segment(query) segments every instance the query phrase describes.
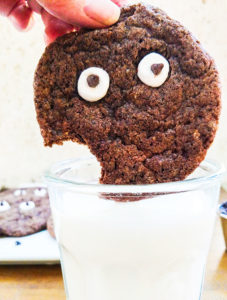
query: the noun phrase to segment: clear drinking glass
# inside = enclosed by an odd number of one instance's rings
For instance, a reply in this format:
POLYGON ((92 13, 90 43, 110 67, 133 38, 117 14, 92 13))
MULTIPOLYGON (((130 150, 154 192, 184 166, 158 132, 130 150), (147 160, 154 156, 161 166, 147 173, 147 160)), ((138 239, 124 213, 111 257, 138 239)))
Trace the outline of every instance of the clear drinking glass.
POLYGON ((99 166, 94 158, 84 158, 84 159, 64 161, 55 165, 45 176, 48 186, 55 227, 56 236, 59 244, 67 300, 183 300, 199 300, 203 281, 204 270, 216 214, 217 203, 220 189, 220 179, 223 169, 219 164, 205 160, 189 179, 183 181, 159 184, 145 185, 105 185, 97 184, 100 172, 99 166))

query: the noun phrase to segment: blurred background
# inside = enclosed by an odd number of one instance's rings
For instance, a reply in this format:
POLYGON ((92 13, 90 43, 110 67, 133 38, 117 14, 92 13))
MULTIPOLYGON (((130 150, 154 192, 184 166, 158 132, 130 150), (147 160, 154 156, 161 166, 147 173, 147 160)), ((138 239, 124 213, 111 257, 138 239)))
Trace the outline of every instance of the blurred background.
MULTIPOLYGON (((1 43, 0 58, 0 136, 1 140, 0 149, 0 186, 14 187, 16 185, 34 181, 40 181, 43 173, 52 163, 61 160, 88 154, 87 148, 70 142, 65 143, 64 146, 55 146, 51 148, 44 147, 37 122, 36 117, 33 100, 33 77, 36 66, 45 48, 43 37, 43 26, 38 16, 37 16, 35 25, 31 31, 24 33, 18 32, 8 20, 4 18, 0 18, 0 39, 1 43)), ((177 19, 187 27, 200 40, 204 47, 215 60, 221 76, 223 106, 221 120, 218 133, 214 143, 208 153, 208 157, 215 159, 225 164, 227 169, 227 136, 225 126, 227 126, 227 87, 225 83, 227 80, 227 36, 226 32, 227 26, 227 0, 152 0, 150 3, 163 9, 173 18, 177 19)), ((223 182, 223 187, 227 190, 227 176, 223 182)))

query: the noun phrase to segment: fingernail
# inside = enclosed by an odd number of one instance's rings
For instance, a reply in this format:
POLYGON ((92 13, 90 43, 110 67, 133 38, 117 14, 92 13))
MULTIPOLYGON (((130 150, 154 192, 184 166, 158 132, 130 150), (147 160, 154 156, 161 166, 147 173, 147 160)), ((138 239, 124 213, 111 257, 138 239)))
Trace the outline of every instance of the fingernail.
POLYGON ((120 8, 110 0, 101 0, 97 1, 91 0, 87 0, 84 9, 85 14, 90 18, 104 25, 109 26, 113 24, 118 21, 120 14, 120 8))

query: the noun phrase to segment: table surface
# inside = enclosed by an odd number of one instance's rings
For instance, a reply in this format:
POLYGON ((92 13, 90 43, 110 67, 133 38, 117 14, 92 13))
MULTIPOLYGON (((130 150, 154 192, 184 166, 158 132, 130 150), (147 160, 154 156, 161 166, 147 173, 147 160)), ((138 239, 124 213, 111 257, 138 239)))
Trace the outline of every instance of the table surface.
MULTIPOLYGON (((49 266, 36 266, 0 266, 0 300, 65 300, 65 297, 61 270, 59 265, 49 266)), ((222 235, 220 222, 218 219, 217 221, 208 259, 203 295, 201 300, 227 300, 227 253, 225 250, 224 240, 222 235)), ((222 192, 221 199, 227 199, 227 193, 222 192)))

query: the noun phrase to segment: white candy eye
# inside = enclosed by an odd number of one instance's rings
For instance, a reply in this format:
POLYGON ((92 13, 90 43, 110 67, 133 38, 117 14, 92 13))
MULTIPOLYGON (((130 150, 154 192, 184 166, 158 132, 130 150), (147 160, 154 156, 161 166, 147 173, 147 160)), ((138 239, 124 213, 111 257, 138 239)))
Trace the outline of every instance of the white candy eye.
POLYGON ((20 203, 19 208, 22 213, 25 213, 30 211, 34 209, 35 207, 35 203, 32 201, 28 201, 20 203))
POLYGON ((78 83, 78 94, 85 100, 90 102, 94 102, 99 100, 103 98, 106 95, 109 88, 110 80, 109 76, 107 72, 101 68, 94 67, 90 67, 82 72, 79 78, 78 83))
POLYGON ((46 189, 42 188, 37 188, 39 189, 35 189, 34 194, 37 196, 41 196, 42 197, 46 195, 47 193, 46 189))
POLYGON ((21 190, 19 189, 15 191, 14 194, 16 196, 26 195, 26 191, 25 190, 21 190))
POLYGON ((8 202, 4 200, 2 201, 0 201, 0 212, 4 212, 10 209, 10 206, 8 202))
POLYGON ((169 63, 166 58, 159 54, 154 52, 152 52, 144 57, 140 62, 138 66, 138 76, 143 83, 147 85, 156 88, 154 87, 159 87, 165 82, 169 75, 169 69, 170 71, 169 63))

